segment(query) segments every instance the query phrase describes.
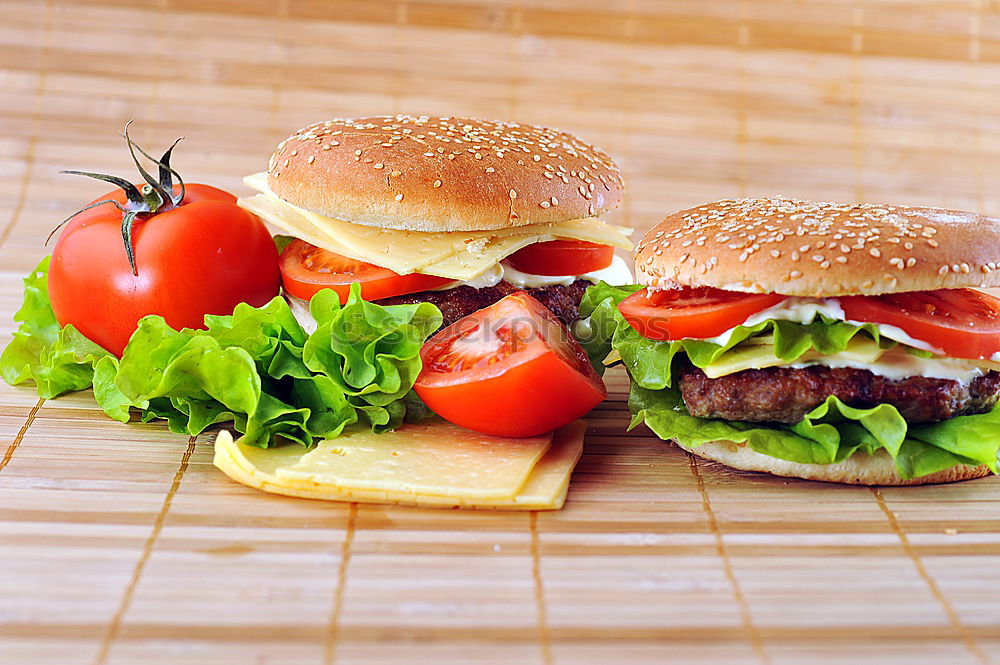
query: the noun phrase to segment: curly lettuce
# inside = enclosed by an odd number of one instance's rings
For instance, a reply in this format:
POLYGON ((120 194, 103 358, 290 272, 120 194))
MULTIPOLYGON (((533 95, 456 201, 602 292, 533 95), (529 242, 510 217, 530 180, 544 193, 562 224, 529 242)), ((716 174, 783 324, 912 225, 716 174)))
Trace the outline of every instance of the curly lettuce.
POLYGON ((631 376, 648 389, 660 389, 672 386, 675 360, 682 353, 697 367, 706 367, 715 363, 725 354, 753 337, 769 337, 776 356, 786 363, 792 363, 810 351, 825 355, 843 352, 857 335, 863 334, 871 338, 883 349, 893 348, 898 343, 882 336, 874 324, 856 325, 819 316, 807 324, 781 320, 767 320, 752 326, 737 326, 723 344, 693 338, 671 341, 649 340, 638 334, 621 316, 617 305, 629 295, 643 287, 635 285, 618 287, 601 282, 587 290, 581 302, 580 313, 582 323, 576 327, 578 337, 596 368, 614 350, 619 353, 631 376))
POLYGON ((618 352, 632 379, 629 402, 632 419, 630 429, 644 423, 661 438, 692 446, 722 439, 745 444, 754 451, 791 462, 811 464, 829 464, 842 461, 856 453, 872 454, 881 449, 889 454, 902 478, 920 477, 961 465, 985 465, 996 473, 1000 439, 1000 406, 985 414, 955 417, 938 423, 910 425, 893 405, 884 404, 869 408, 852 408, 833 396, 806 414, 802 421, 794 424, 743 422, 690 416, 674 383, 674 363, 682 353, 696 366, 704 367, 718 360, 724 353, 752 337, 773 335, 774 354, 790 363, 812 349, 824 354, 843 352, 855 335, 864 333, 886 348, 895 343, 880 337, 874 326, 857 326, 820 317, 809 324, 769 320, 753 326, 738 326, 725 345, 696 340, 656 341, 640 337, 622 317, 616 305, 641 286, 615 287, 602 283, 588 289, 581 305, 581 323, 574 329, 596 368, 603 371, 603 362, 613 350, 618 352))
POLYGON ((282 437, 311 447, 318 439, 337 437, 347 426, 361 422, 378 431, 395 428, 406 419, 425 417, 428 411, 411 390, 420 368, 419 350, 426 339, 441 325, 441 311, 427 303, 383 307, 363 300, 356 284, 344 306, 333 291, 322 291, 312 300, 311 310, 320 327, 310 337, 296 321, 287 303, 279 296, 260 308, 241 303, 229 316, 205 316, 206 330, 173 330, 160 316, 143 317, 120 359, 85 338, 71 326, 60 327, 52 312, 47 289, 47 258, 26 278, 24 303, 14 317, 21 325, 0 358, 0 376, 11 385, 33 380, 40 397, 51 398, 67 392, 93 388, 95 400, 110 418, 126 423, 135 409, 143 421, 163 419, 174 432, 195 436, 215 423, 232 421, 247 443, 267 447, 282 437))

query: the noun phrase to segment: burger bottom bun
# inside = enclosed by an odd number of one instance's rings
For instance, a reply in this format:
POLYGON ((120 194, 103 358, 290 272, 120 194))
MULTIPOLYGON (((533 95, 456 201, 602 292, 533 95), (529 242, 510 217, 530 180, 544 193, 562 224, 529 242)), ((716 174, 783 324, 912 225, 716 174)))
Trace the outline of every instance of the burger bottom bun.
POLYGON ((900 476, 891 457, 882 449, 874 455, 858 453, 840 463, 824 464, 808 464, 786 461, 756 452, 746 446, 727 441, 715 441, 695 446, 676 445, 693 454, 739 470, 762 472, 780 476, 856 485, 883 486, 899 486, 947 483, 983 477, 991 473, 986 466, 959 466, 919 478, 905 479, 900 476))

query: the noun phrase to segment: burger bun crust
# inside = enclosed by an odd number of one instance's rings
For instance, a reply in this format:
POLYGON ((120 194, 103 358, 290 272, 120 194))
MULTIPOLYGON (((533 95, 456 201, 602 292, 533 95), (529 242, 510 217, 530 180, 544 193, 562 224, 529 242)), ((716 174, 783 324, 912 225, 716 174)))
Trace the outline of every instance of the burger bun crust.
POLYGON ((538 126, 465 118, 398 115, 324 121, 298 130, 279 145, 269 160, 268 181, 270 189, 284 201, 325 216, 372 227, 431 232, 494 230, 543 223, 554 223, 604 214, 620 204, 624 185, 618 168, 607 154, 569 133, 538 126))
POLYGON ((773 475, 844 484, 875 486, 903 486, 948 483, 984 477, 991 473, 986 466, 958 466, 940 472, 917 478, 905 479, 900 476, 890 456, 882 449, 871 455, 860 452, 841 462, 829 464, 805 464, 786 461, 756 452, 747 446, 727 441, 716 441, 694 446, 687 446, 677 443, 679 447, 695 455, 738 470, 768 473, 773 475))
POLYGON ((1000 286, 1000 219, 970 213, 933 208, 888 205, 815 202, 779 198, 724 200, 673 213, 646 235, 635 248, 637 281, 652 287, 704 286, 749 293, 774 293, 791 296, 824 297, 867 295, 964 287, 983 288, 1000 286))

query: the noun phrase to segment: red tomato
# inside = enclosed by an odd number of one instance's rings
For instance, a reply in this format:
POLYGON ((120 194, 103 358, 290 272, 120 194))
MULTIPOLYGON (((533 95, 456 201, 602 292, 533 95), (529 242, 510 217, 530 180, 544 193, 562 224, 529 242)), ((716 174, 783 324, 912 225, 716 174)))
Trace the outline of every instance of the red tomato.
POLYGON ((514 268, 526 273, 552 276, 579 275, 606 268, 611 264, 614 254, 614 247, 576 240, 557 240, 532 244, 520 249, 507 259, 514 268))
MULTIPOLYGON (((160 314, 172 328, 203 328, 205 314, 229 315, 241 301, 259 307, 279 293, 280 279, 276 250, 269 232, 257 217, 237 206, 235 196, 208 185, 190 184, 181 205, 165 211, 140 216, 132 227, 137 276, 131 271, 121 233, 122 213, 108 203, 77 214, 67 223, 54 248, 48 280, 52 307, 60 325, 73 324, 82 334, 109 351, 120 356, 139 319, 150 314, 160 314)), ((125 192, 119 191, 100 198, 126 203, 125 192)))
POLYGON ((744 322, 750 316, 782 301, 787 297, 776 294, 750 294, 727 291, 710 287, 683 287, 678 289, 651 291, 643 289, 632 294, 619 304, 619 309, 626 321, 643 337, 658 340, 672 340, 684 338, 707 338, 714 337, 744 322))
POLYGON ((952 357, 963 358, 989 358, 1000 351, 1000 299, 977 290, 960 288, 890 294, 875 296, 854 296, 839 298, 847 320, 880 323, 898 327, 912 337, 928 343, 952 357))
POLYGON ((289 294, 304 300, 310 300, 320 289, 329 288, 337 292, 342 303, 348 298, 351 283, 360 282, 362 296, 368 301, 438 288, 455 280, 417 273, 401 275, 386 268, 348 258, 297 239, 290 243, 281 254, 280 262, 284 288, 289 294))
POLYGON ((588 361, 582 348, 553 314, 536 300, 523 292, 517 292, 452 324, 426 342, 421 352, 423 366, 415 385, 416 394, 435 412, 455 424, 492 435, 519 437, 532 436, 547 432, 573 421, 589 411, 606 397, 606 388, 588 361))

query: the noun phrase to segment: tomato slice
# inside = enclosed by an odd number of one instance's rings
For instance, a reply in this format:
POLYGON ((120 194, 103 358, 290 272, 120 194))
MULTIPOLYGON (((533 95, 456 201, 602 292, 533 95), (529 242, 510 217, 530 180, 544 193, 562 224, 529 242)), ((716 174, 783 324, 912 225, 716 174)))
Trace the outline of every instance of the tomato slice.
POLYGON ((415 384, 416 393, 433 411, 455 424, 492 435, 516 437, 534 436, 558 428, 584 415, 605 398, 608 392, 579 344, 553 314, 536 300, 523 292, 516 292, 442 330, 424 344, 421 353, 423 366, 415 384))
POLYGON ((611 246, 575 240, 556 240, 531 244, 517 251, 507 259, 513 267, 520 271, 532 274, 551 276, 579 275, 606 268, 611 265, 615 249, 611 246))
POLYGON ((676 289, 651 291, 643 289, 632 294, 619 304, 619 309, 623 316, 636 331, 644 337, 656 340, 672 340, 684 338, 707 338, 714 337, 742 323, 753 314, 780 303, 786 296, 775 294, 749 294, 729 291, 708 287, 684 287, 676 289))
POLYGON ((1000 350, 1000 298, 976 290, 960 288, 890 294, 875 296, 854 296, 839 298, 847 320, 878 323, 896 326, 914 338, 928 343, 951 357, 989 359, 1000 350))
POLYGON ((361 283, 361 295, 368 300, 373 300, 438 288, 455 280, 417 273, 401 275, 386 268, 348 258, 310 244, 297 238, 285 248, 280 257, 280 265, 284 289, 291 295, 307 301, 320 290, 328 287, 338 293, 342 302, 347 300, 352 282, 361 283))

